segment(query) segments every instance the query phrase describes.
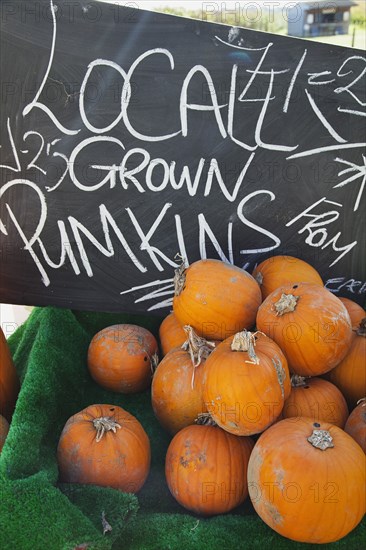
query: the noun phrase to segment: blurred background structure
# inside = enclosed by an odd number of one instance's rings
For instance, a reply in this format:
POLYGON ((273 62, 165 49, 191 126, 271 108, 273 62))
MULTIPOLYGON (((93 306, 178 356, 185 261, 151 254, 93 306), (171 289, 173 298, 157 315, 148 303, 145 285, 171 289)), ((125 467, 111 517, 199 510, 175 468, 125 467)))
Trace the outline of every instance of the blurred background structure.
POLYGON ((351 8, 357 6, 352 0, 339 0, 335 3, 331 3, 327 0, 319 1, 315 3, 307 0, 302 0, 293 5, 289 11, 288 31, 288 35, 293 36, 306 38, 311 37, 343 35, 349 34, 350 19, 351 8))

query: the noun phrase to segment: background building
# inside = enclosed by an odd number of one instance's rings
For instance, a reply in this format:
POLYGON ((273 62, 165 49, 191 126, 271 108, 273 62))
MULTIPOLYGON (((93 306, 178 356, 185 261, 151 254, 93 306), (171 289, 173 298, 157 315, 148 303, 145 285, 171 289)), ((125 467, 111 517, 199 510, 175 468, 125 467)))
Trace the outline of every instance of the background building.
POLYGON ((351 7, 357 5, 350 0, 336 0, 338 1, 321 0, 317 1, 299 1, 292 7, 288 10, 288 35, 300 37, 308 37, 323 36, 341 34, 348 34, 349 30, 350 16, 351 7))

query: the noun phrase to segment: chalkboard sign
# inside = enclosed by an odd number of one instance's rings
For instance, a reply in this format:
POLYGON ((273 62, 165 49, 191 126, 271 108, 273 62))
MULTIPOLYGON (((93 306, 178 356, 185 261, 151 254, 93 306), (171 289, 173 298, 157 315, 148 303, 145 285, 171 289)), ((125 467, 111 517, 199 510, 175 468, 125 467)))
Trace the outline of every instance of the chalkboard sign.
POLYGON ((317 268, 331 291, 363 303, 366 291, 364 219, 366 170, 364 147, 366 56, 360 51, 184 18, 87 0, 70 2, 1 2, 1 186, 0 190, 1 272, 1 302, 57 306, 89 310, 165 313, 172 303, 174 269, 184 258, 190 263, 200 258, 219 258, 252 271, 256 263, 272 255, 287 254, 302 258, 317 268))

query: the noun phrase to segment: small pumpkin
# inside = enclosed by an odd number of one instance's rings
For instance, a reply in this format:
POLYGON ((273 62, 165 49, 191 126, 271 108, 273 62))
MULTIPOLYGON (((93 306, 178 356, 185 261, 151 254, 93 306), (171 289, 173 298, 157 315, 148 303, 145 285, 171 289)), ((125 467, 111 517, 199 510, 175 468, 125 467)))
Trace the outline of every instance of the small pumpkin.
POLYGON ((340 300, 325 288, 308 283, 300 283, 286 285, 271 293, 260 306, 257 316, 257 328, 268 335, 279 345, 286 357, 291 372, 303 376, 316 376, 324 373, 332 369, 341 362, 349 350, 352 338, 352 331, 351 322, 347 310, 340 300))
POLYGON ((185 331, 176 318, 173 312, 172 312, 163 320, 160 326, 159 331, 159 339, 163 357, 170 351, 175 348, 182 346, 186 340, 187 336, 185 331))
POLYGON ((173 300, 173 311, 180 325, 190 325, 198 335, 210 340, 222 340, 245 328, 250 329, 254 324, 257 310, 261 302, 261 292, 258 284, 250 274, 236 266, 214 259, 198 260, 187 268, 183 265, 175 272, 175 294, 173 300))
POLYGON ((170 492, 177 501, 188 510, 201 515, 208 516, 228 512, 243 502, 248 495, 247 486, 247 466, 253 443, 250 438, 236 437, 215 426, 209 425, 190 425, 178 432, 171 441, 166 455, 165 468, 166 479, 170 492))
POLYGON ((259 284, 261 289, 263 300, 270 294, 278 288, 284 285, 293 284, 301 281, 323 286, 323 282, 317 270, 308 263, 301 259, 286 255, 277 255, 266 259, 255 268, 252 274, 259 284))
POLYGON ((314 422, 309 418, 300 418, 295 419, 285 419, 272 426, 262 434, 256 443, 249 460, 248 471, 248 485, 250 498, 256 511, 264 522, 281 535, 295 541, 311 543, 331 543, 344 537, 360 523, 365 512, 366 464, 365 455, 359 445, 339 427, 329 423, 314 422))
POLYGON ((4 418, 1 414, 0 417, 0 454, 1 452, 3 447, 8 433, 9 431, 9 424, 5 417, 4 418))
POLYGON ((88 484, 111 487, 125 492, 134 493, 140 490, 144 484, 148 475, 150 467, 150 444, 148 436, 139 421, 132 415, 120 407, 106 404, 95 404, 88 407, 72 416, 66 423, 60 437, 57 450, 57 456, 60 478, 61 482, 88 484))
POLYGON ((341 297, 339 298, 345 306, 350 316, 353 331, 355 331, 359 328, 359 324, 366 315, 365 310, 359 304, 348 298, 341 297))
POLYGON ((213 419, 221 428, 235 435, 253 435, 261 432, 274 422, 280 414, 285 400, 291 390, 289 373, 286 359, 279 347, 269 338, 263 334, 242 331, 220 343, 215 350, 206 360, 203 377, 203 394, 206 407, 213 419))
POLYGON ((359 401, 357 405, 351 413, 346 422, 344 429, 361 447, 366 454, 366 398, 364 398, 359 401))
POLYGON ((197 336, 191 327, 185 326, 186 340, 182 347, 171 350, 160 362, 154 374, 152 383, 151 394, 153 410, 161 425, 173 435, 187 425, 193 424, 198 415, 206 411, 203 396, 202 380, 205 362, 207 358, 214 348, 215 344, 197 336))
POLYGON ((4 334, 0 326, 0 414, 4 416, 10 422, 14 410, 19 390, 19 380, 12 358, 12 357, 4 334))
POLYGON ((145 328, 131 324, 116 324, 99 331, 90 342, 87 359, 88 369, 95 382, 104 388, 119 393, 134 393, 143 391, 150 385, 153 371, 158 363, 158 345, 154 336, 145 328))
POLYGON ((315 422, 326 421, 343 428, 348 417, 348 409, 346 401, 342 394, 336 386, 325 380, 317 377, 311 378, 301 377, 297 375, 291 376, 292 389, 290 395, 286 400, 282 412, 283 418, 309 417, 315 422))
POLYGON ((366 316, 361 322, 352 341, 349 351, 339 364, 330 372, 330 381, 338 387, 345 397, 349 405, 350 409, 353 409, 358 401, 366 395, 366 370, 365 366, 366 362, 366 316))

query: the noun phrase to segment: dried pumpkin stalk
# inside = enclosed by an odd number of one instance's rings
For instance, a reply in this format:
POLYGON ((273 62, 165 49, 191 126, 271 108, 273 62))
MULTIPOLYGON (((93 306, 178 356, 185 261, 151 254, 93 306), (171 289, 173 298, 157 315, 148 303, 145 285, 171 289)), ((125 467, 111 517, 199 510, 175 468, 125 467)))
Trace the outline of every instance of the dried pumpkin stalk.
POLYGON ((211 353, 215 347, 215 342, 209 341, 197 335, 191 326, 185 325, 183 328, 187 335, 187 340, 182 344, 182 349, 189 352, 191 359, 193 367, 192 381, 191 384, 193 390, 195 370, 201 363, 203 359, 204 361, 211 353))

